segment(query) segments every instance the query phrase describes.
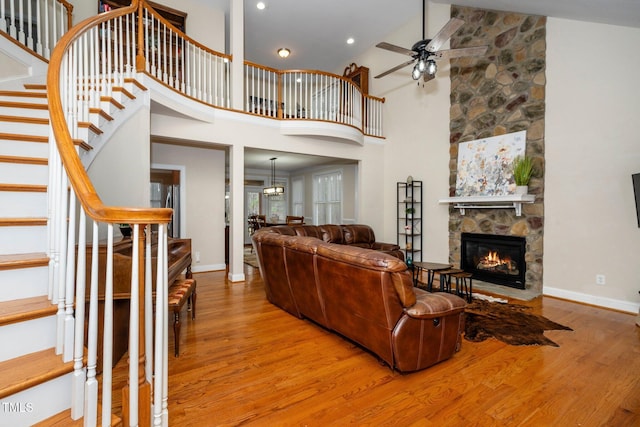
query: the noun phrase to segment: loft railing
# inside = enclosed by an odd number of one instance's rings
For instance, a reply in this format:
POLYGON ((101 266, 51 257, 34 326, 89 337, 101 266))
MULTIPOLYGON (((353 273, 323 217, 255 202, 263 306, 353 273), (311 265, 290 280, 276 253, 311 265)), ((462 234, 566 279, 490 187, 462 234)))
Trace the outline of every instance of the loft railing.
POLYGON ((1 0, 0 5, 0 29, 20 44, 48 60, 51 52, 58 41, 71 27, 73 6, 65 0, 1 0))
POLYGON ((245 91, 244 107, 246 112, 276 119, 318 120, 344 124, 358 128, 366 135, 382 137, 382 105, 385 99, 363 95, 357 86, 349 79, 329 73, 318 71, 294 70, 278 70, 245 61, 244 73, 245 91))

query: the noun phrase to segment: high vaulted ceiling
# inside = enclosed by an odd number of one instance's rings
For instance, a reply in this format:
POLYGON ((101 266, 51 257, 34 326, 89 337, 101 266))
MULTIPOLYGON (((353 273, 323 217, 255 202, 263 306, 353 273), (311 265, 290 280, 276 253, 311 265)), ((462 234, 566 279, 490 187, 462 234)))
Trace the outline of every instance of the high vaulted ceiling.
MULTIPOLYGON (((359 55, 381 41, 391 32, 421 13, 423 0, 262 0, 267 7, 262 11, 255 8, 259 0, 244 0, 245 18, 245 59, 257 63, 279 69, 306 69, 336 72, 341 70, 359 55), (283 60, 276 56, 276 50, 282 47, 288 47, 292 52, 288 59, 283 60), (355 43, 347 46, 346 39, 353 36, 355 43)), ((459 0, 452 2, 458 5, 531 14, 633 27, 640 27, 640 0, 459 0)), ((228 15, 230 0, 195 0, 223 9, 228 15)), ((434 0, 435 3, 450 4, 449 0, 434 0)), ((421 28, 416 28, 416 34, 421 35, 421 28)))

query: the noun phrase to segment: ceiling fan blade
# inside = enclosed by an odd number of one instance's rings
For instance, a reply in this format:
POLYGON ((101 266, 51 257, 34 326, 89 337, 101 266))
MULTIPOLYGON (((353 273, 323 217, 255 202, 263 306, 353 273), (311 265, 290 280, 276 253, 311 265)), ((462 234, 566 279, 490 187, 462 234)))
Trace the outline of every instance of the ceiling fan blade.
POLYGON ((412 56, 416 54, 414 51, 398 46, 385 42, 381 42, 376 45, 376 47, 407 55, 412 56))
POLYGON ((424 74, 423 72, 423 82, 427 82, 435 78, 435 74, 430 74, 425 72, 424 74))
POLYGON ((374 78, 380 78, 385 76, 402 68, 413 63, 415 60, 413 59, 411 60, 406 62, 392 68, 380 74, 375 76, 374 78))
POLYGON ((489 46, 479 46, 475 47, 461 48, 458 49, 444 50, 436 52, 430 56, 438 59, 450 59, 462 57, 473 56, 480 56, 484 54, 487 50, 489 46))
POLYGON ((463 20, 456 18, 452 18, 431 40, 426 46, 425 49, 429 52, 436 52, 457 30, 464 25, 465 22, 463 20))

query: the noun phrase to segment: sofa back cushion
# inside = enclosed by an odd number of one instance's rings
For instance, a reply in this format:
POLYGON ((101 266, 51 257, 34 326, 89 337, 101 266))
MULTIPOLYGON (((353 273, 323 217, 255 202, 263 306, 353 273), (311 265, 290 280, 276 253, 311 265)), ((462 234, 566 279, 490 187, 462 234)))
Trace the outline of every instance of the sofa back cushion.
POLYGON ((345 244, 344 235, 342 227, 343 226, 331 224, 319 225, 322 232, 322 240, 328 243, 345 244))
POLYGON ((370 226, 366 225, 356 224, 351 224, 347 225, 343 225, 344 237, 346 244, 356 246, 370 248, 375 241, 375 235, 373 230, 370 226))
POLYGON ((311 225, 296 225, 291 227, 297 236, 305 236, 317 238, 322 240, 322 231, 319 226, 311 225))

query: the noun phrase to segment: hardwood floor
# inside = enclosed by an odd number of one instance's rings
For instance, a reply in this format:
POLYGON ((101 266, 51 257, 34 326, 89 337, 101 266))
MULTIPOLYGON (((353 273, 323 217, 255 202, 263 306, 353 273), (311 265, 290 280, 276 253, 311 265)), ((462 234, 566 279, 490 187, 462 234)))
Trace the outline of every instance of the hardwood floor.
MULTIPOLYGON (((246 265, 247 282, 232 284, 225 280, 226 272, 194 274, 198 282, 197 318, 193 321, 184 314, 179 358, 169 357, 169 414, 171 426, 326 426, 330 425, 387 426, 640 426, 640 328, 634 325, 636 316, 550 298, 541 298, 531 303, 536 311, 553 320, 572 327, 574 331, 549 331, 545 334, 561 347, 510 346, 495 340, 474 343, 463 340, 462 349, 451 359, 426 370, 409 374, 397 373, 354 344, 307 321, 295 318, 267 302, 258 271, 246 265)), ((170 347, 174 338, 170 331, 170 347)))

